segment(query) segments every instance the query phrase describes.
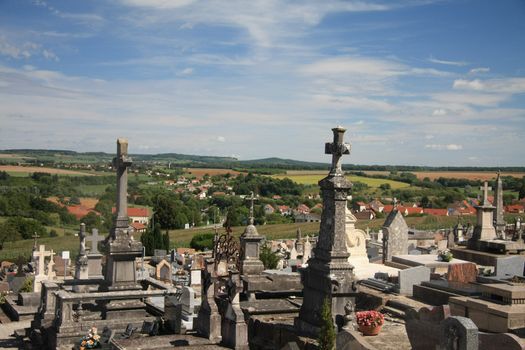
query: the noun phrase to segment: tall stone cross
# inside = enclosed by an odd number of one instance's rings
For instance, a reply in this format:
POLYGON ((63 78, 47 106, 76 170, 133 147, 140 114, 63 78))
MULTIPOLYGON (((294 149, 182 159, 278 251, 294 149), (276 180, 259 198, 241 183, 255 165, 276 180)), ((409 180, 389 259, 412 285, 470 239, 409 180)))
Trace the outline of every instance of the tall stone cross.
POLYGON ((34 234, 32 237, 34 240, 33 251, 36 251, 37 247, 37 238, 41 238, 40 237, 35 231, 34 234))
POLYGON ((489 201, 488 200, 488 191, 492 190, 492 188, 488 186, 488 184, 485 180, 484 185, 485 186, 480 187, 480 191, 481 189, 483 192, 483 205, 490 205, 489 201))
POLYGON ((86 237, 86 241, 92 242, 91 243, 91 249, 90 254, 97 254, 99 253, 98 248, 98 242, 106 240, 104 236, 99 236, 98 233, 98 229, 94 229, 96 228, 92 229, 92 235, 86 237))
POLYGON ((334 135, 334 139, 332 143, 325 143, 325 154, 332 154, 332 163, 329 175, 342 175, 341 160, 342 155, 346 154, 350 154, 350 150, 351 148, 350 144, 343 142, 343 136, 346 130, 346 129, 340 126, 332 129, 334 135))
POLYGON ((115 229, 127 229, 129 225, 129 220, 127 212, 127 169, 131 166, 132 162, 131 158, 128 155, 128 141, 125 139, 117 139, 117 156, 113 160, 113 165, 116 169, 117 173, 117 217, 115 225, 115 229))
POLYGON ((33 257, 38 259, 38 275, 40 276, 44 276, 45 274, 45 258, 51 256, 52 253, 49 251, 45 251, 45 245, 40 245, 38 250, 34 252, 33 253, 33 257))
POLYGON ((254 224, 254 202, 259 199, 255 196, 253 191, 252 190, 250 197, 245 198, 245 199, 250 201, 250 211, 249 224, 252 225, 254 224))

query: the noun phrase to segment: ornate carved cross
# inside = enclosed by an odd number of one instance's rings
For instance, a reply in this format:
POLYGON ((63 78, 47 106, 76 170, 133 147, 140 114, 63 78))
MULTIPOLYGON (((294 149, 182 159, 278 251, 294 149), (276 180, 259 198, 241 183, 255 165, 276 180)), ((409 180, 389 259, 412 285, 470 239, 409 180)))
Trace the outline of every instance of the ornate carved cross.
POLYGON ((331 143, 325 143, 325 154, 332 154, 332 163, 330 173, 330 175, 342 175, 341 160, 342 155, 346 154, 350 154, 351 144, 343 142, 343 137, 346 129, 340 126, 332 129, 334 136, 334 141, 331 143))

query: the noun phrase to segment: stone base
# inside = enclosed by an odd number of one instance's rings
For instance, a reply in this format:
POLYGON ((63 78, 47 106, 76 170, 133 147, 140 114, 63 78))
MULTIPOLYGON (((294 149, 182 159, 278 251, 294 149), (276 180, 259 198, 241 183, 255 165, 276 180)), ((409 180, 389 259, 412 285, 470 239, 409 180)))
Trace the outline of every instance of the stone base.
POLYGON ((423 254, 421 255, 397 255, 392 257, 392 261, 396 263, 402 264, 413 267, 418 266, 424 266, 430 268, 432 273, 436 273, 443 274, 448 272, 449 265, 458 264, 462 264, 469 263, 469 261, 459 259, 454 254, 454 258, 449 262, 439 261, 437 254, 423 254))
POLYGON ((381 272, 384 273, 388 273, 389 276, 397 276, 400 269, 388 266, 381 264, 370 263, 367 257, 364 257, 364 259, 360 259, 348 260, 354 267, 354 273, 357 280, 361 280, 370 278, 374 278, 375 273, 381 272))
POLYGON ((467 297, 451 297, 449 300, 451 315, 469 317, 473 321, 480 330, 498 333, 504 333, 525 328, 525 305, 501 305, 486 300, 478 299, 474 299, 467 297))
POLYGON ((263 271, 265 270, 264 266, 262 262, 263 261, 252 259, 247 259, 243 261, 242 260, 241 272, 242 270, 242 275, 258 275, 263 271))
POLYGON ((460 259, 476 263, 476 264, 484 266, 497 266, 497 260, 503 258, 508 258, 509 255, 490 253, 492 252, 486 252, 459 247, 449 249, 454 257, 460 259))
POLYGON ((137 300, 116 300, 108 303, 105 307, 105 318, 108 320, 115 320, 122 319, 120 320, 131 319, 143 319, 149 315, 146 311, 146 305, 144 302, 137 300))
POLYGON ((468 248, 473 250, 486 252, 490 252, 500 254, 519 254, 523 252, 525 255, 525 243, 520 241, 509 241, 496 239, 490 240, 472 240, 472 239, 468 241, 468 248))

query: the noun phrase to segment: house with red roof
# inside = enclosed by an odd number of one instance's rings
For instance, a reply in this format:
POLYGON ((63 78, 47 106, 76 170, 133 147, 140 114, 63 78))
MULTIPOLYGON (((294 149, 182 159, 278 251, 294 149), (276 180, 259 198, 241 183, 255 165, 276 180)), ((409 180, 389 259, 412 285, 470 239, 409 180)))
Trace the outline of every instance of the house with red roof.
POLYGON ((507 205, 505 208, 505 212, 510 213, 515 213, 520 214, 525 212, 525 208, 523 204, 515 204, 511 205, 507 205))
MULTIPOLYGON (((132 223, 137 222, 141 223, 147 226, 149 223, 150 217, 150 213, 148 208, 134 208, 128 207, 127 212, 129 218, 132 223)), ((112 209, 112 213, 116 213, 116 209, 114 206, 112 209)))
POLYGON ((135 232, 139 233, 143 233, 146 232, 147 226, 139 222, 132 222, 131 225, 135 231, 135 232))
POLYGON ((424 214, 432 215, 437 216, 449 216, 449 212, 448 209, 434 208, 424 208, 423 211, 424 214))

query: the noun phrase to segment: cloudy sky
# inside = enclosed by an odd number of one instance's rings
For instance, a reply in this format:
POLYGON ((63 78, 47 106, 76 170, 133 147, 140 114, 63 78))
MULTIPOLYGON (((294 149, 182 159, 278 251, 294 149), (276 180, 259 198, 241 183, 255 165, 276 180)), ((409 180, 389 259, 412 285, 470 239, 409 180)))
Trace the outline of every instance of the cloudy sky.
POLYGON ((61 1, 1 0, 0 5, 0 148, 46 148, 114 152, 116 137, 128 137, 131 153, 175 152, 189 154, 234 156, 244 159, 275 157, 328 162, 323 143, 331 139, 331 128, 340 124, 348 129, 346 140, 352 143, 352 152, 345 163, 375 164, 524 166, 525 138, 525 2, 518 0, 390 1, 246 0, 161 0, 61 1))

